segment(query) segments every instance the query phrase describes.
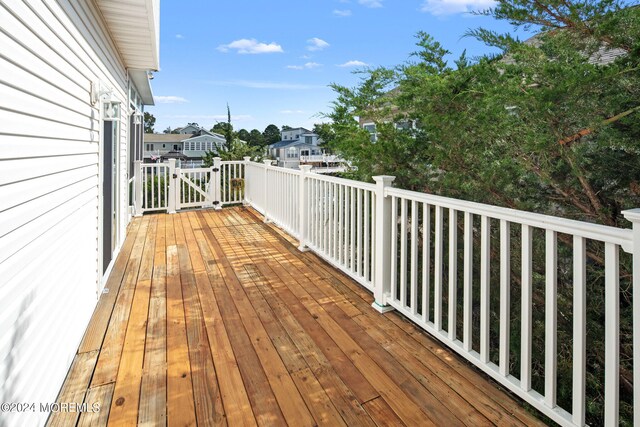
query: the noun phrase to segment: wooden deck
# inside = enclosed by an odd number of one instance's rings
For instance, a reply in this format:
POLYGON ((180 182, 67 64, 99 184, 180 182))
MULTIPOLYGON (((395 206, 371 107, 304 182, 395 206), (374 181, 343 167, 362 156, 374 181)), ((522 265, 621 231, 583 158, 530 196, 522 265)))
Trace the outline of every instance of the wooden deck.
POLYGON ((251 210, 232 208, 219 211, 195 211, 170 215, 151 215, 135 219, 107 284, 109 291, 101 297, 57 401, 100 404, 100 411, 56 413, 49 418, 49 425, 232 425, 350 426, 421 425, 541 425, 516 401, 451 352, 393 312, 382 315, 371 309, 371 294, 311 253, 301 253, 289 238, 261 221, 251 210))

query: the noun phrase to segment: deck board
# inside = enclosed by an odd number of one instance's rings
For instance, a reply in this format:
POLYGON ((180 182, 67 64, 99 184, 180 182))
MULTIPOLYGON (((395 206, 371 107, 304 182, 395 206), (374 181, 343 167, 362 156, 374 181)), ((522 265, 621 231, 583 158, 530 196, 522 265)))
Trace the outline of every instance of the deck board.
POLYGON ((393 311, 382 316, 371 308, 372 297, 369 292, 313 254, 297 251, 297 241, 266 223, 253 211, 243 207, 145 216, 134 220, 108 283, 113 284, 99 302, 58 400, 101 404, 101 412, 77 414, 71 419, 52 417, 49 424, 166 426, 171 425, 336 425, 363 426, 406 425, 543 425, 518 402, 466 362, 393 311))

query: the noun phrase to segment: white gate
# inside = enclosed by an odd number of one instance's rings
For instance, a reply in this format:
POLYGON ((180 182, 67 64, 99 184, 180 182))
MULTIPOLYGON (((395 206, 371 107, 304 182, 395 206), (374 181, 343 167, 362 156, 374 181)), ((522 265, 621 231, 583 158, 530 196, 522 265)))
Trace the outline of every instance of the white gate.
POLYGON ((211 207, 215 205, 219 202, 218 192, 215 183, 219 182, 216 175, 220 173, 213 168, 195 168, 191 169, 176 169, 176 180, 178 188, 176 202, 176 210, 187 208, 200 207, 211 207))
POLYGON ((222 161, 217 157, 212 168, 176 168, 176 161, 170 159, 168 163, 152 164, 146 164, 136 160, 136 174, 133 180, 134 188, 134 209, 137 216, 145 212, 166 210, 170 214, 182 209, 210 207, 220 208, 225 205, 238 204, 244 202, 245 179, 244 181, 245 165, 249 159, 242 161, 222 161))

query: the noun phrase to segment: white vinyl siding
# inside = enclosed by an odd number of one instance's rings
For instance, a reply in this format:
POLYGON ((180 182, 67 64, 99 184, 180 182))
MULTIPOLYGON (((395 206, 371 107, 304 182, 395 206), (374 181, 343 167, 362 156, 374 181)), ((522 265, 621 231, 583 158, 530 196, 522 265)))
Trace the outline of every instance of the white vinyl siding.
MULTIPOLYGON (((100 258, 100 158, 101 125, 99 104, 90 104, 91 85, 96 82, 113 89, 113 95, 121 104, 118 177, 119 212, 118 247, 124 238, 127 218, 127 138, 129 119, 126 71, 93 2, 81 0, 35 0, 0 2, 0 332, 0 402, 51 402, 55 400, 96 303, 101 280, 100 258)), ((43 424, 49 414, 37 412, 26 414, 0 414, 0 424, 11 426, 43 424)))

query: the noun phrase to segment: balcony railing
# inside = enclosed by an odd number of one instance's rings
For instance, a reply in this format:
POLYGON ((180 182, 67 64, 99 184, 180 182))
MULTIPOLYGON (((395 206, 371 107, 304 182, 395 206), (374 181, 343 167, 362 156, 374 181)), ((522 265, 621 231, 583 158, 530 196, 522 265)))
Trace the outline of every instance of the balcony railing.
MULTIPOLYGON (((165 208, 169 213, 187 207, 246 203, 300 241, 300 250, 311 250, 374 293, 374 305, 381 313, 394 308, 560 425, 579 426, 585 425, 587 362, 587 266, 595 264, 589 247, 602 247, 599 273, 604 280, 603 337, 592 337, 604 342, 604 419, 606 426, 619 424, 620 372, 621 255, 632 258, 632 269, 625 278, 632 288, 633 332, 633 380, 640 383, 640 209, 624 212, 634 229, 621 229, 392 188, 393 176, 377 176, 371 184, 312 173, 308 164, 297 170, 274 167, 269 160, 258 164, 247 159, 238 162, 222 162, 217 158, 212 168, 181 170, 174 163, 137 166, 135 207, 137 214, 165 208), (572 378, 558 376, 558 353, 559 271, 571 280, 567 285, 572 313, 561 313, 570 320, 572 378), (544 323, 544 360, 533 361, 534 318, 544 323), (533 299, 537 283, 542 283, 544 313, 533 313, 533 299), (561 407, 557 401, 559 383, 570 386, 572 402, 561 407), (535 362, 544 366, 544 385, 535 390, 532 370, 535 362), (534 253, 544 254, 544 265, 534 269, 534 253), (492 303, 500 317, 493 323, 490 316, 492 303), (512 324, 520 326, 515 342, 512 324), (517 289, 518 299, 511 298, 512 289, 517 289), (513 369, 515 359, 519 360, 519 369, 513 369)), ((639 394, 633 394, 636 423, 640 414, 639 394)))

